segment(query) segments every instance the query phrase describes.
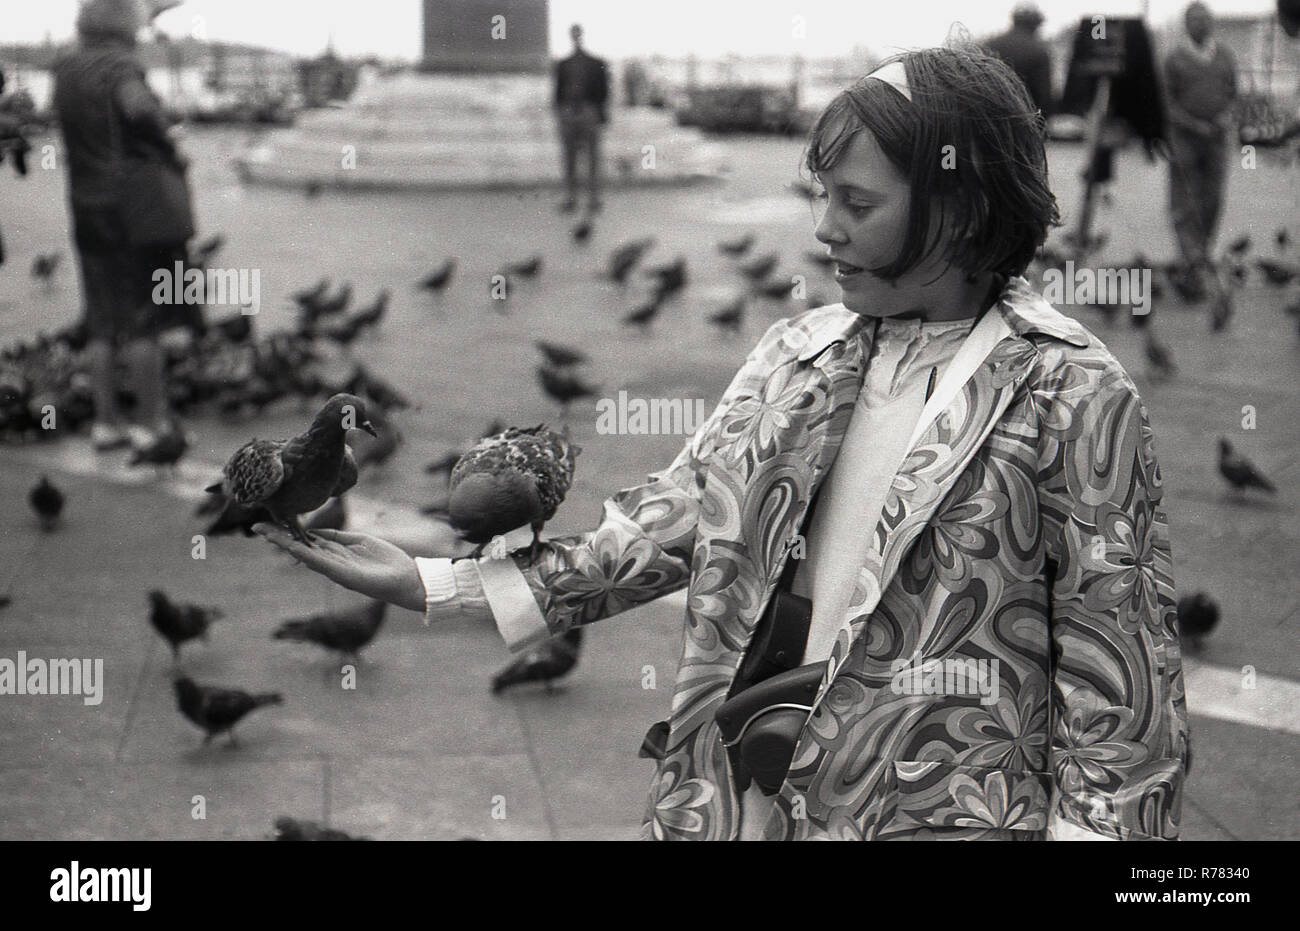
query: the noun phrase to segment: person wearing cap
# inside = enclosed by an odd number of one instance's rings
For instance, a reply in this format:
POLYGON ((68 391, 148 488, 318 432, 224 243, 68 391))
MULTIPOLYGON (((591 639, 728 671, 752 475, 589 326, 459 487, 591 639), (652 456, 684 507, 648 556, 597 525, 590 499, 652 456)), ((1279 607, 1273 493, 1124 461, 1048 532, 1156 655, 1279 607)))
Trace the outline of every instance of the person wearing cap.
POLYGON ((1206 5, 1197 1, 1186 8, 1184 19, 1186 39, 1169 52, 1164 62, 1164 83, 1168 116, 1169 210, 1183 265, 1179 280, 1183 291, 1194 300, 1204 295, 1204 275, 1210 272, 1211 257, 1225 196, 1227 168, 1231 153, 1229 142, 1233 105, 1237 95, 1236 61, 1229 49, 1213 40, 1213 15, 1206 5))
POLYGON ((58 116, 66 152, 72 231, 81 274, 84 320, 88 334, 87 357, 95 408, 91 437, 95 449, 104 451, 128 445, 148 446, 168 422, 159 331, 169 324, 167 309, 153 304, 154 270, 169 269, 186 254, 184 241, 148 248, 132 245, 123 213, 128 199, 148 200, 159 195, 153 190, 127 190, 123 178, 128 160, 184 164, 168 132, 174 123, 148 85, 135 51, 137 35, 161 11, 176 5, 175 0, 87 0, 77 18, 78 46, 55 62, 53 106, 58 116), (127 387, 137 400, 130 418, 119 407, 119 390, 127 387), (125 363, 127 381, 120 385, 119 362, 125 363))
POLYGON ((1011 29, 988 40, 985 44, 989 51, 1009 64, 1025 84, 1034 102, 1045 118, 1053 113, 1052 63, 1050 46, 1036 34, 1045 18, 1034 3, 1022 3, 1013 8, 1011 29))
POLYGON ((600 210, 601 151, 600 137, 603 126, 608 123, 608 70, 604 60, 591 55, 583 48, 583 27, 576 23, 569 29, 574 51, 554 66, 554 103, 563 153, 563 166, 566 195, 561 208, 565 212, 576 210, 578 199, 578 161, 581 156, 587 163, 587 191, 589 212, 600 210))
POLYGON ((1048 177, 1041 122, 1024 85, 1004 63, 975 49, 923 49, 890 61, 833 98, 811 130, 805 165, 825 189, 814 234, 833 260, 842 300, 778 321, 759 340, 710 415, 669 466, 609 498, 595 530, 545 540, 532 558, 527 527, 490 558, 413 558, 391 543, 362 534, 322 531, 310 548, 269 524, 255 528, 308 566, 350 589, 423 613, 428 624, 492 618, 508 646, 519 650, 682 589, 688 594, 670 716, 650 729, 641 746, 656 763, 641 836, 664 840, 805 839, 914 840, 1170 839, 1178 837, 1188 738, 1167 522, 1151 423, 1133 382, 1103 343, 1036 293, 1022 275, 1059 215, 1048 177), (760 680, 747 673, 754 655, 792 668, 760 680), (736 706, 794 682, 793 699, 736 706))

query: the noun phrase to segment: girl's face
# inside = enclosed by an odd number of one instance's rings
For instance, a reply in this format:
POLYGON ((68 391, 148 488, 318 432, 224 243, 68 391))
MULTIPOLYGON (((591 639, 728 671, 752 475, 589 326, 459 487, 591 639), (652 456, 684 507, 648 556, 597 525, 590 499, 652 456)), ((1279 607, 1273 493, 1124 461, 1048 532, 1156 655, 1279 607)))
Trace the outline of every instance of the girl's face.
POLYGON ((899 254, 906 234, 910 192, 908 180, 891 164, 871 132, 863 129, 854 135, 832 168, 818 174, 825 191, 824 211, 814 232, 818 240, 828 245, 830 255, 836 260, 835 277, 842 290, 842 300, 847 309, 869 317, 918 318, 931 321, 964 319, 980 312, 975 289, 956 266, 944 271, 945 260, 941 250, 901 277, 891 281, 876 276, 866 269, 888 264, 899 254))

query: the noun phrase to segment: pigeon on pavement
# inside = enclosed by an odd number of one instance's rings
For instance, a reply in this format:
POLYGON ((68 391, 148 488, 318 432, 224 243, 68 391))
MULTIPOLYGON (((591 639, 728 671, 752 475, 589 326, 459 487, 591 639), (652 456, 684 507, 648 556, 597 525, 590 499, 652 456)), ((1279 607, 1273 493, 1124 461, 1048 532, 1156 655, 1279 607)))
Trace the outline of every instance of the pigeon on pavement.
POLYGON ((728 256, 738 257, 746 253, 753 245, 756 240, 754 232, 748 232, 734 239, 719 241, 717 245, 719 251, 728 256))
POLYGON ((1177 604, 1177 615, 1180 635, 1187 638, 1193 650, 1202 650, 1204 638, 1209 635, 1219 621, 1220 615, 1219 606, 1204 592, 1197 593, 1180 598, 1177 604))
POLYGON ((172 602, 162 590, 149 591, 150 609, 150 622, 160 635, 170 643, 174 661, 179 661, 181 644, 196 639, 206 639, 208 628, 212 621, 222 617, 224 613, 220 609, 192 604, 179 604, 172 602))
POLYGON ((567 674, 575 667, 579 657, 583 634, 581 627, 574 627, 530 650, 504 668, 493 677, 491 688, 493 694, 497 694, 514 685, 532 682, 543 682, 548 693, 553 690, 552 681, 567 674))
POLYGON ((60 518, 66 500, 64 494, 50 482, 48 476, 42 476, 41 481, 29 492, 29 503, 38 516, 42 529, 47 532, 52 531, 60 518))
POLYGON ((543 363, 537 369, 537 375, 544 392, 559 403, 565 412, 573 401, 596 396, 600 390, 596 386, 588 384, 575 372, 566 368, 557 368, 543 363))
POLYGON ((288 816, 282 816, 275 819, 274 825, 275 829, 274 840, 290 842, 305 841, 369 841, 370 838, 352 836, 340 830, 323 826, 313 821, 296 819, 288 816))
POLYGON ((419 288, 439 293, 447 286, 453 275, 457 265, 457 259, 453 257, 445 260, 442 265, 429 274, 418 283, 419 288))
POLYGON ((1270 494, 1276 493, 1276 488, 1254 465, 1249 459, 1234 452, 1231 444, 1226 438, 1220 438, 1218 467, 1221 475, 1239 492, 1251 487, 1256 487, 1270 494))
POLYGON ((188 677, 180 677, 173 683, 179 709, 186 718, 205 731, 204 742, 205 746, 217 733, 228 732, 231 746, 236 745, 233 727, 247 714, 263 706, 284 703, 281 693, 253 694, 239 690, 197 684, 188 677))
POLYGON ((314 643, 329 650, 333 650, 354 661, 359 660, 359 651, 372 641, 385 618, 387 603, 375 600, 361 607, 329 613, 318 614, 284 621, 273 634, 274 639, 314 643))
POLYGON ((582 363, 588 360, 587 355, 580 350, 560 344, 537 339, 534 344, 539 351, 543 354, 550 365, 558 367, 563 367, 582 363))

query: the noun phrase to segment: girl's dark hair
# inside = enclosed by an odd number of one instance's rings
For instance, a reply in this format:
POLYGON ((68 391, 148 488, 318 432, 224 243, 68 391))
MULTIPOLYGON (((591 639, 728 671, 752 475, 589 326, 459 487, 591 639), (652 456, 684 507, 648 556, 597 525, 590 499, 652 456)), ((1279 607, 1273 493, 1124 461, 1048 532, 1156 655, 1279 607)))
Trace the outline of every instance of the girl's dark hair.
POLYGON ((1048 183, 1043 121, 1020 78, 1003 62, 974 48, 932 48, 905 53, 889 60, 902 61, 912 101, 891 85, 873 78, 862 78, 831 101, 812 128, 806 154, 806 168, 815 175, 832 168, 856 133, 869 129, 890 161, 910 182, 909 220, 901 250, 892 263, 870 271, 889 280, 907 273, 951 240, 948 267, 955 265, 973 276, 986 271, 1005 276, 1022 275, 1052 226, 1060 226, 1058 206, 1048 183), (940 215, 933 231, 931 213, 936 204, 940 215))

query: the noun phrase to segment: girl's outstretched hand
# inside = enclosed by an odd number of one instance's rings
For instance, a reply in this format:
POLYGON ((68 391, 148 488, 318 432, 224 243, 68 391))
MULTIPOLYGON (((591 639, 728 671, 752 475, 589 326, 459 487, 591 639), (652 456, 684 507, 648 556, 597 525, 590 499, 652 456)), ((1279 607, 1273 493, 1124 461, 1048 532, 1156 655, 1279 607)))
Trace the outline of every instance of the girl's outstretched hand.
POLYGON ((376 537, 349 531, 321 530, 311 531, 313 545, 309 547, 295 540, 286 529, 267 523, 258 523, 253 529, 310 568, 342 586, 367 596, 421 613, 426 610, 425 591, 413 558, 396 545, 376 537))

